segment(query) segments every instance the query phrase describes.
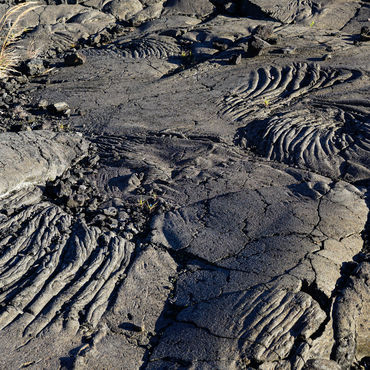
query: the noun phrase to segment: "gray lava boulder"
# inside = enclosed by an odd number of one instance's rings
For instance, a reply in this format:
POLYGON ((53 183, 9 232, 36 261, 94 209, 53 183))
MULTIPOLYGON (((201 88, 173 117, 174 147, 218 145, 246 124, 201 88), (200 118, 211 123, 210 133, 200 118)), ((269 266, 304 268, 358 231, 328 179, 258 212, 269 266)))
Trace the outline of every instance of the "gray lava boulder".
POLYGON ((63 133, 57 133, 46 131, 39 131, 37 132, 6 133, 0 134, 0 196, 12 191, 23 187, 29 184, 42 184, 59 176, 75 161, 80 159, 87 155, 88 144, 80 135, 63 133))
POLYGON ((299 20, 311 16, 313 9, 313 5, 311 1, 295 0, 245 0, 241 2, 242 13, 247 15, 258 16, 264 15, 270 17, 283 23, 291 23, 296 20, 299 15, 299 20))
POLYGON ((200 0, 196 1, 188 0, 170 0, 165 3, 165 9, 164 14, 169 15, 177 15, 175 14, 194 16, 200 17, 204 17, 210 14, 215 11, 215 6, 211 2, 207 0, 200 0))
POLYGON ((139 0, 112 0, 106 4, 103 8, 103 12, 109 13, 115 16, 118 20, 122 21, 126 21, 143 9, 143 7, 139 0))

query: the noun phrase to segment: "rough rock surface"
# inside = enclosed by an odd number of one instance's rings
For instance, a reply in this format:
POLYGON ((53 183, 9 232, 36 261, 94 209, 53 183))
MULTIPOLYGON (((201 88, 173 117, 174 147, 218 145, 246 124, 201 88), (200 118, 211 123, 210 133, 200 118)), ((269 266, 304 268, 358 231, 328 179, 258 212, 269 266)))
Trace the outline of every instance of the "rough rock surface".
POLYGON ((0 140, 0 368, 95 369, 349 369, 369 366, 369 255, 368 247, 369 127, 369 45, 365 36, 370 16, 370 7, 365 1, 283 1, 163 0, 114 1, 88 0, 75 5, 51 1, 30 13, 24 24, 32 27, 22 41, 43 50, 39 59, 30 58, 25 65, 42 65, 45 70, 9 79, 1 82, 0 110, 3 123, 0 140), (78 55, 80 63, 65 63, 69 56, 78 55), (60 106, 68 110, 68 114, 51 109, 60 106))
POLYGON ((285 0, 281 1, 273 0, 244 0, 242 3, 242 8, 246 14, 254 15, 258 11, 274 19, 283 23, 289 23, 300 20, 310 18, 321 6, 320 2, 316 2, 309 0, 285 0))
POLYGON ((64 50, 73 47, 79 39, 88 37, 101 31, 114 23, 114 17, 97 10, 77 4, 61 4, 59 5, 49 5, 39 6, 28 15, 21 20, 21 26, 31 30, 22 43, 27 51, 30 57, 41 55, 50 50, 64 50))
POLYGON ((72 165, 80 160, 87 155, 88 143, 83 139, 81 135, 71 135, 63 133, 56 133, 44 131, 36 132, 6 133, 0 134, 0 156, 1 160, 0 165, 1 176, 0 185, 0 196, 2 197, 29 184, 44 184, 48 181, 53 181, 72 165))

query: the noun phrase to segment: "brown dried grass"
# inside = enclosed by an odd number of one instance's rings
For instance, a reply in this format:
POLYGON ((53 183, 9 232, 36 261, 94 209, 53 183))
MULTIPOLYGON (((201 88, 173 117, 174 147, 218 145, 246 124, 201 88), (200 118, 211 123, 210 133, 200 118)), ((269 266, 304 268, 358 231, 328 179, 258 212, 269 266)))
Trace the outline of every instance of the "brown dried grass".
POLYGON ((35 2, 24 2, 16 5, 8 9, 6 13, 0 18, 0 78, 8 77, 11 73, 15 71, 14 69, 20 61, 22 54, 18 45, 17 47, 17 42, 21 37, 23 33, 28 31, 20 25, 20 21, 30 12, 40 6, 35 2))

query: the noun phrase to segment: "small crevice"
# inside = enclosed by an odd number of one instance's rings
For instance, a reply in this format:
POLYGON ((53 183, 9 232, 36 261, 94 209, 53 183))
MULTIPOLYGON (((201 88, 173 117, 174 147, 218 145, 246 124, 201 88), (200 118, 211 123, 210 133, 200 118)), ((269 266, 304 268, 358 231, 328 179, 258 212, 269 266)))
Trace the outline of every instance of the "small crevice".
MULTIPOLYGON (((174 363, 172 364, 175 365, 177 364, 185 368, 189 368, 192 366, 192 362, 191 361, 187 361, 179 358, 171 357, 166 357, 158 359, 149 361, 151 363, 162 361, 174 363)), ((145 369, 147 364, 145 364, 145 368, 143 365, 140 369, 141 370, 145 369)))
MULTIPOLYGON (((205 331, 208 335, 221 339, 235 340, 239 338, 233 337, 222 336, 214 333, 209 329, 210 328, 200 326, 196 324, 196 323, 192 321, 180 320, 176 320, 176 322, 193 326, 197 329, 205 331)), ((251 344, 253 343, 251 342, 250 342, 251 344)))
POLYGON ((326 314, 326 318, 321 324, 317 330, 311 335, 310 339, 314 340, 320 337, 324 333, 326 326, 330 320, 331 316, 330 314, 332 305, 332 298, 328 298, 317 286, 315 282, 310 284, 309 285, 307 281, 303 281, 302 284, 301 291, 309 295, 312 299, 318 303, 320 307, 326 314))

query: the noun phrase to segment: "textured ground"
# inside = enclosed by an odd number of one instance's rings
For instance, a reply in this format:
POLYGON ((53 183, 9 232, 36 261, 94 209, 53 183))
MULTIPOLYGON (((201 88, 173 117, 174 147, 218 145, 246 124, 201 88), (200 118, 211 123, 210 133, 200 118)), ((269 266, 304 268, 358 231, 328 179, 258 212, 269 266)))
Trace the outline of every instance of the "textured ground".
POLYGON ((369 31, 370 7, 367 1, 267 1, 179 0, 163 1, 88 0, 72 5, 49 1, 29 14, 24 24, 31 28, 23 42, 39 54, 24 63, 21 76, 4 82, 0 108, 3 119, 0 140, 0 368, 63 369, 357 369, 369 366, 369 303, 368 204, 370 131, 369 106, 369 31), (77 51, 79 62, 66 63, 64 57, 77 51), (60 112, 55 108, 66 102, 60 112))

